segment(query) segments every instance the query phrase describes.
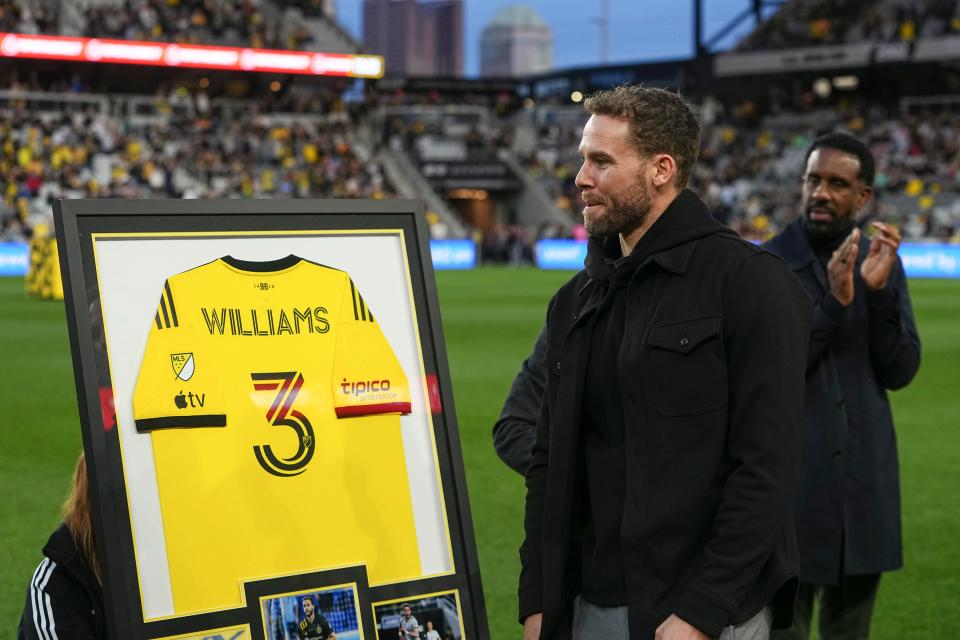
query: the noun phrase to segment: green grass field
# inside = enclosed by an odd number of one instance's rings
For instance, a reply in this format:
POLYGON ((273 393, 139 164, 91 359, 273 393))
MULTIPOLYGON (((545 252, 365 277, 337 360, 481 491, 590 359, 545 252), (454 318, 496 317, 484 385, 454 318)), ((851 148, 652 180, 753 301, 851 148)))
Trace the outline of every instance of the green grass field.
MULTIPOLYGON (((884 639, 956 637, 960 628, 960 544, 960 407, 960 282, 914 281, 910 287, 924 345, 922 370, 911 386, 893 396, 901 456, 906 568, 883 579, 875 618, 873 638, 884 639)), ((484 269, 467 272, 440 272, 438 286, 491 633, 496 640, 520 637, 516 616, 516 587, 524 489, 522 480, 499 461, 492 450, 491 427, 517 367, 532 346, 550 295, 570 274, 532 270, 484 269)), ((39 558, 39 550, 59 518, 58 509, 66 491, 75 458, 81 444, 64 309, 61 303, 27 301, 21 279, 0 279, 0 399, 3 409, 0 425, 0 630, 0 636, 12 637, 24 602, 26 584, 39 558)))

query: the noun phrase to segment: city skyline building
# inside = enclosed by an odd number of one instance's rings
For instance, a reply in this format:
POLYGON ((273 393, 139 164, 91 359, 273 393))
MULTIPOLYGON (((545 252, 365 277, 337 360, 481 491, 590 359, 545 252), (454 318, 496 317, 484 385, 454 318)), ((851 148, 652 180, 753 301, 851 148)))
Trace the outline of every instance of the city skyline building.
POLYGON ((553 68, 553 32, 536 10, 526 5, 513 5, 500 10, 483 30, 480 42, 481 75, 485 77, 514 77, 531 75, 548 71, 553 68))
POLYGON ((462 76, 464 68, 463 37, 464 23, 463 0, 363 0, 363 37, 368 52, 384 56, 387 74, 414 76, 462 76))

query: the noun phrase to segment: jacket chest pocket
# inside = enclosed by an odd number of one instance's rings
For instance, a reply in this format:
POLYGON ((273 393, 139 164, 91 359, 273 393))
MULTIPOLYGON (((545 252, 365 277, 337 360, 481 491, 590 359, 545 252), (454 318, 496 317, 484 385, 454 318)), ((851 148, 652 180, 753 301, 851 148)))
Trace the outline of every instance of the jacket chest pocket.
POLYGON ((652 379, 653 403, 660 414, 671 416, 694 415, 718 410, 727 404, 728 396, 726 361, 722 341, 722 319, 718 317, 705 317, 656 324, 650 328, 647 340, 648 371, 652 379))

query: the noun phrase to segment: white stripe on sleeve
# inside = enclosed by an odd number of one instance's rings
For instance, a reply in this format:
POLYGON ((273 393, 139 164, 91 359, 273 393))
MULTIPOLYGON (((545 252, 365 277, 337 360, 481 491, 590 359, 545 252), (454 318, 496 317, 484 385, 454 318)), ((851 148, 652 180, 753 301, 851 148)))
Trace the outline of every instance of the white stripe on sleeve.
POLYGON ((56 631, 52 608, 49 594, 44 593, 44 601, 45 607, 48 617, 48 628, 51 635, 51 640, 59 640, 56 631))
POLYGON ((48 558, 44 558, 38 567, 31 582, 31 602, 33 610, 33 618, 38 637, 42 640, 56 640, 56 634, 50 635, 53 630, 53 618, 48 595, 43 592, 57 564, 48 558))
POLYGON ((40 621, 38 617, 40 610, 38 601, 36 588, 39 580, 46 570, 49 563, 48 559, 44 558, 39 565, 32 578, 30 584, 30 597, 33 621, 38 637, 42 640, 47 640, 40 621))

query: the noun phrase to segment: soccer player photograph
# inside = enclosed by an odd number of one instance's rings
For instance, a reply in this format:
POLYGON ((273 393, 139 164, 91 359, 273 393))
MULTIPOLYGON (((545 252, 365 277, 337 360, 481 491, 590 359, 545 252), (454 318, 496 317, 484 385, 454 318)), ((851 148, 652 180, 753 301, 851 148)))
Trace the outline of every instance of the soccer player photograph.
POLYGON ((420 637, 420 627, 417 619, 413 616, 412 607, 409 603, 404 603, 401 608, 401 619, 398 633, 400 640, 418 640, 420 637))
POLYGON ((298 640, 335 640, 336 636, 329 623, 323 615, 317 612, 316 606, 311 596, 305 596, 301 601, 304 617, 298 622, 297 636, 298 640))

